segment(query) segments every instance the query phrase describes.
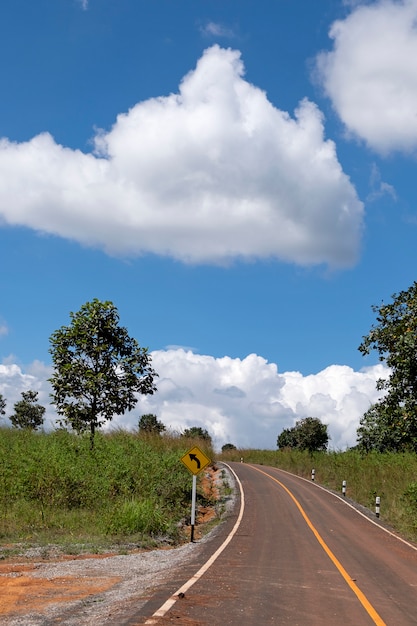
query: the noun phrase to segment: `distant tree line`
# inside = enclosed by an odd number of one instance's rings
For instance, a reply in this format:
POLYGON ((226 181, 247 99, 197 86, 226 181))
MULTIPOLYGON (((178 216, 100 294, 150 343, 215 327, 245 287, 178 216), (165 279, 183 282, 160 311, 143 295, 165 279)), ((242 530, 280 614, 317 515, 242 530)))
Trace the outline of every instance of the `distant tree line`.
MULTIPOLYGON (((119 314, 112 302, 95 300, 85 303, 77 313, 70 313, 71 323, 55 331, 50 338, 50 349, 54 370, 50 382, 52 386, 51 398, 61 419, 59 424, 80 433, 88 431, 93 448, 95 431, 112 418, 135 408, 139 394, 152 394, 156 391, 155 380, 158 375, 153 369, 147 348, 142 348, 119 323, 119 314)), ((391 303, 371 307, 376 314, 376 322, 357 349, 365 356, 375 351, 388 368, 388 376, 377 381, 377 389, 384 392, 382 398, 370 407, 362 417, 357 432, 357 448, 363 451, 417 451, 417 281, 409 289, 393 295, 391 303)), ((308 417, 296 422, 295 426, 285 429, 278 435, 277 447, 314 451, 327 449, 329 438, 326 425, 322 424, 319 418, 308 417)), ((21 400, 15 403, 10 420, 14 427, 36 429, 43 425, 45 408, 38 403, 38 392, 30 390, 22 392, 21 400)), ((163 434, 165 427, 154 414, 143 415, 139 423, 139 432, 163 434)), ((196 426, 184 430, 183 437, 194 437, 211 442, 211 437, 206 429, 196 426)), ((6 414, 6 400, 0 393, 0 418, 6 414)))

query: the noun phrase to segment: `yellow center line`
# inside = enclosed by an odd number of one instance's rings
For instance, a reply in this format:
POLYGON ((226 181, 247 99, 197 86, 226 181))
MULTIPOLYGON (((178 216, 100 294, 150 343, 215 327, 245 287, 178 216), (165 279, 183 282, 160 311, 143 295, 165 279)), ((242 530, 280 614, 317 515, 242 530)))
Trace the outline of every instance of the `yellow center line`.
POLYGON ((302 516, 313 533, 320 545, 334 564, 342 576, 359 600, 373 621, 378 626, 387 626, 363 593, 352 579, 337 558, 330 549, 312 523, 299 502, 289 489, 277 479, 263 471, 251 465, 250 466, 251 468, 266 476, 278 484, 284 489, 294 502, 299 510, 302 516))

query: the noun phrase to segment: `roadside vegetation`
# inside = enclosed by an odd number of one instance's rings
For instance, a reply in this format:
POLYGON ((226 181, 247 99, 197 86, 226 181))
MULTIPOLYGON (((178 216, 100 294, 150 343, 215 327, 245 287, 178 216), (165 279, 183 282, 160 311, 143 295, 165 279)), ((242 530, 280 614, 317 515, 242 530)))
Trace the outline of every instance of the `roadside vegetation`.
POLYGON ((417 455, 413 452, 372 452, 365 454, 357 450, 350 450, 343 452, 309 452, 296 449, 270 450, 235 450, 225 450, 218 458, 225 461, 239 461, 243 458, 244 462, 271 466, 282 469, 311 480, 312 469, 315 469, 315 482, 337 492, 342 496, 342 482, 346 480, 346 498, 351 500, 375 512, 375 497, 381 497, 380 519, 411 540, 417 541, 417 455))
MULTIPOLYGON (((8 416, 12 427, 0 426, 0 543, 5 544, 61 544, 67 550, 103 548, 117 545, 138 547, 181 542, 186 538, 185 523, 190 514, 192 475, 180 460, 195 444, 213 460, 210 433, 200 427, 192 427, 179 434, 168 433, 164 424, 153 414, 141 415, 136 432, 119 430, 103 433, 100 428, 115 417, 135 408, 139 395, 151 395, 157 391, 155 383, 158 375, 151 366, 151 356, 119 322, 119 313, 112 302, 95 299, 84 304, 79 311, 70 313, 70 324, 55 331, 50 338, 50 349, 54 370, 50 381, 52 388, 51 398, 58 416, 57 429, 51 432, 42 432, 45 408, 37 403, 37 391, 29 390, 22 393, 22 399, 14 404, 14 413, 8 416)), ((199 476, 198 505, 214 504, 215 491, 204 476, 199 476)), ((0 418, 6 415, 7 400, 0 393, 0 418)))
MULTIPOLYGON (((184 523, 190 514, 192 477, 179 459, 196 444, 212 459, 213 455, 210 443, 188 438, 181 435, 165 435, 117 430, 110 433, 96 432, 93 450, 88 433, 78 434, 61 429, 48 433, 33 430, 1 427, 0 432, 0 543, 5 544, 23 543, 29 545, 61 544, 68 552, 83 546, 93 551, 119 545, 121 549, 128 544, 144 547, 165 543, 175 544, 185 540, 184 523)), ((207 495, 198 489, 198 504, 207 504, 207 495)))
MULTIPOLYGON (((213 460, 211 434, 200 426, 192 427, 177 435, 168 432, 155 414, 141 416, 136 433, 120 430, 104 433, 99 429, 115 417, 135 408, 139 396, 157 393, 156 380, 158 375, 151 366, 151 356, 119 323, 119 314, 112 302, 94 299, 70 315, 71 323, 55 331, 50 338, 54 374, 50 380, 60 428, 50 433, 41 432, 45 410, 37 401, 37 391, 25 391, 9 417, 13 428, 0 427, 0 540, 3 544, 17 542, 49 543, 102 545, 151 545, 163 541, 174 544, 184 540, 183 522, 189 516, 192 476, 179 460, 196 444, 213 460)), ((277 450, 238 450, 233 443, 226 443, 218 460, 246 462, 277 467, 311 480, 313 468, 316 482, 340 493, 346 480, 346 497, 374 511, 376 498, 380 497, 380 518, 408 538, 417 541, 417 285, 416 281, 408 290, 393 295, 393 303, 371 307, 376 314, 376 322, 358 348, 364 356, 374 351, 388 367, 387 377, 376 381, 382 397, 362 416, 357 432, 357 446, 344 452, 327 452, 329 437, 326 425, 317 417, 305 417, 278 435, 277 450)), ((0 393, 0 418, 6 415, 6 400, 0 393)), ((202 489, 200 480, 200 502, 214 498, 202 489)))
POLYGON ((278 435, 277 443, 278 451, 223 449, 221 459, 247 462, 277 467, 311 480, 313 468, 315 482, 341 493, 343 481, 346 481, 346 497, 375 512, 376 497, 380 497, 380 518, 408 538, 417 541, 417 281, 409 289, 392 295, 392 302, 371 306, 377 318, 368 335, 364 336, 358 349, 365 356, 375 351, 380 361, 387 365, 387 375, 376 382, 377 389, 381 391, 381 397, 363 416, 357 431, 357 446, 344 452, 326 452, 329 438, 326 425, 321 423, 320 418, 308 417, 297 421, 294 427, 285 429, 278 435))

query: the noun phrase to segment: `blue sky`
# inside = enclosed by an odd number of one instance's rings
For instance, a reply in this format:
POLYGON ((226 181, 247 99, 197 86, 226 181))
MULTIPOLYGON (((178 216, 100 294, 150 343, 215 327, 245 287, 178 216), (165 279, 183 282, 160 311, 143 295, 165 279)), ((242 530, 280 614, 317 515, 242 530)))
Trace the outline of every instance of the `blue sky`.
POLYGON ((0 314, 0 391, 6 398, 8 415, 23 389, 36 389, 47 408, 47 425, 54 424, 54 409, 49 404, 49 336, 89 299, 113 300, 129 333, 152 352, 160 388, 153 398, 142 398, 133 413, 114 419, 113 425, 132 428, 143 412, 155 412, 167 426, 179 430, 191 425, 204 425, 219 446, 229 440, 240 446, 275 447, 278 433, 304 416, 315 415, 328 424, 334 448, 353 445, 360 416, 376 400, 375 381, 382 372, 375 355, 364 359, 356 349, 374 321, 371 305, 386 300, 415 281, 417 218, 414 177, 417 139, 416 1, 256 0, 219 2, 170 0, 4 0, 0 8, 1 96, 0 103, 0 217, 1 287, 0 314))

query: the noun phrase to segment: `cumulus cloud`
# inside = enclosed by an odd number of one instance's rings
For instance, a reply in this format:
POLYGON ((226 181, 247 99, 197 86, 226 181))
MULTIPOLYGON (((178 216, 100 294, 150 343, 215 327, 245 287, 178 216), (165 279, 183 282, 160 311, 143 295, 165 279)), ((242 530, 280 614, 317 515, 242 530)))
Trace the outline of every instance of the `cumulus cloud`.
POLYGON ((362 139, 373 149, 383 154, 394 150, 407 151, 415 150, 417 143, 417 73, 415 60, 417 56, 417 0, 381 0, 371 4, 355 7, 346 19, 334 22, 329 34, 334 44, 331 52, 322 52, 317 59, 318 74, 327 95, 331 98, 334 108, 350 133, 362 139))
MULTIPOLYGON (((381 395, 376 390, 376 380, 386 375, 386 369, 380 364, 357 372, 346 366, 333 365, 314 375, 304 376, 298 372, 279 373, 276 364, 268 362, 260 356, 252 354, 243 359, 226 357, 216 358, 178 349, 152 352, 153 365, 159 376, 157 383, 158 391, 152 396, 141 396, 134 411, 115 418, 106 428, 118 427, 136 429, 141 414, 154 413, 170 430, 181 431, 192 426, 201 426, 209 431, 217 448, 228 442, 243 448, 275 449, 278 435, 284 428, 292 427, 296 420, 309 416, 318 417, 328 426, 332 449, 342 449, 355 444, 360 417, 381 395)), ((55 418, 52 407, 48 404, 50 389, 46 379, 52 374, 49 367, 37 362, 26 372, 14 364, 0 365, 0 391, 8 402, 8 409, 12 408, 21 391, 31 388, 40 392, 40 402, 48 407, 47 424, 51 425, 55 418)))
MULTIPOLYGON (((386 376, 386 369, 380 364, 356 372, 350 367, 333 365, 314 375, 304 376, 298 372, 279 373, 276 364, 268 362, 260 356, 252 354, 243 359, 225 357, 216 359, 210 356, 195 354, 181 350, 156 351, 152 355, 154 368, 159 372, 158 391, 154 396, 141 398, 138 406, 140 414, 153 412, 169 427, 180 431, 191 426, 201 426, 208 429, 218 447, 228 442, 243 448, 247 447, 276 449, 277 436, 283 429, 294 425, 296 420, 309 416, 318 417, 329 426, 331 445, 334 449, 343 449, 356 443, 356 432, 361 416, 381 395, 376 389, 376 380, 386 376)), ((127 427, 132 424, 131 417, 117 418, 127 427)))
POLYGON ((13 408, 15 403, 21 399, 21 393, 25 391, 32 390, 38 392, 38 402, 46 408, 45 419, 45 425, 50 428, 54 426, 56 422, 56 413, 54 409, 50 404, 50 386, 47 380, 52 374, 51 368, 38 361, 33 362, 25 372, 19 365, 12 363, 10 358, 4 361, 0 366, 0 392, 6 401, 6 417, 0 419, 0 424, 9 422, 7 417, 13 414, 13 408))
POLYGON ((120 114, 110 132, 98 132, 94 139, 95 151, 88 154, 58 145, 47 132, 23 143, 15 143, 7 139, 0 140, 0 220, 68 238, 121 255, 152 253, 194 263, 226 263, 234 259, 275 258, 303 265, 322 264, 338 267, 352 266, 357 258, 362 231, 363 207, 352 184, 338 162, 334 142, 324 139, 323 116, 312 102, 303 99, 293 117, 269 103, 265 93, 244 79, 244 67, 238 51, 214 46, 205 51, 195 67, 181 82, 178 93, 141 102, 124 114, 120 114))

